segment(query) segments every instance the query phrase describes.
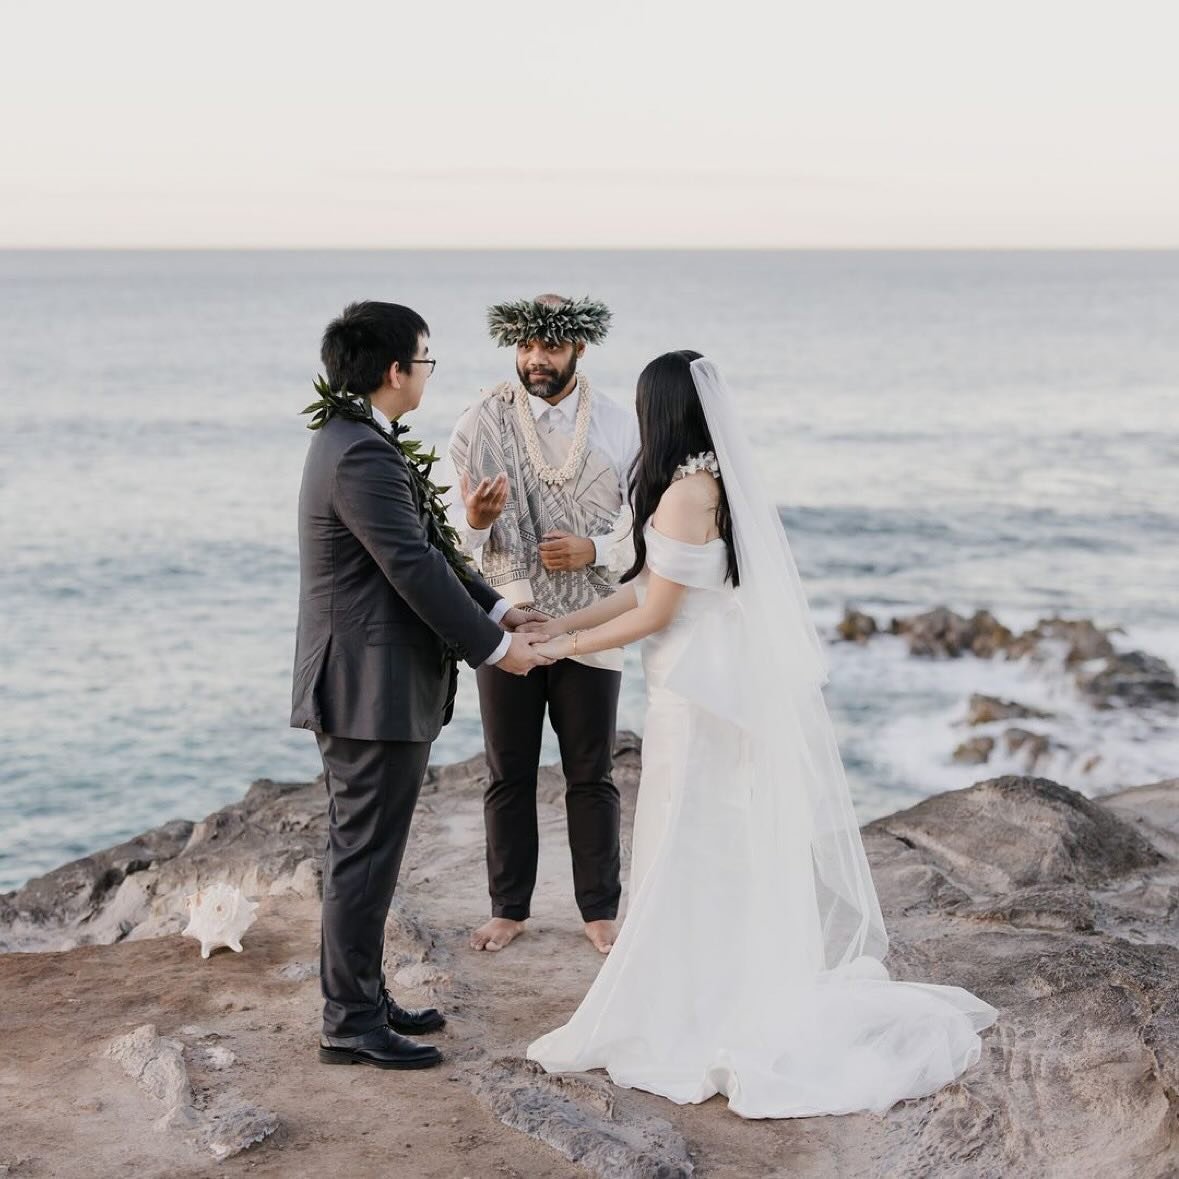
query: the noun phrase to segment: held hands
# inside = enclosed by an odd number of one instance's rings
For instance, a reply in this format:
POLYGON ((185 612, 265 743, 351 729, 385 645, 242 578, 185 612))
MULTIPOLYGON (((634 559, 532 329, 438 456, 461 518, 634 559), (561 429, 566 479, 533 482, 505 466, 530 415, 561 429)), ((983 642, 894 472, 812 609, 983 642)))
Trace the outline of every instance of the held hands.
POLYGON ((523 623, 518 632, 522 632, 538 640, 534 650, 537 654, 555 661, 577 654, 575 636, 570 631, 564 619, 557 617, 523 623))
POLYGON ((501 619, 502 626, 513 634, 512 645, 497 666, 514 674, 526 674, 535 666, 546 666, 572 653, 573 642, 561 619, 547 617, 535 611, 513 606, 501 619), (515 657, 518 642, 529 646, 520 648, 518 661, 515 657))
POLYGON ((554 662, 556 658, 545 654, 541 649, 545 639, 536 634, 516 632, 512 634, 510 645, 507 651, 496 665, 500 669, 511 674, 526 675, 536 666, 548 666, 554 662))
POLYGON ((460 490, 465 507, 468 524, 473 528, 480 529, 491 527, 502 513, 507 501, 509 486, 507 474, 502 472, 493 479, 483 478, 473 489, 468 475, 464 472, 460 477, 460 490))
POLYGON ((552 530, 545 534, 539 547, 540 558, 545 568, 551 571, 562 570, 577 571, 590 565, 596 560, 596 549, 592 539, 578 536, 563 530, 552 530))
POLYGON ((505 631, 512 632, 519 630, 531 631, 551 621, 548 616, 532 608, 516 606, 507 610, 500 620, 505 631))
POLYGON ((546 639, 532 649, 540 656, 555 661, 569 657, 576 653, 574 636, 563 632, 546 639))
POLYGON ((544 619, 542 620, 531 620, 516 628, 522 632, 538 635, 543 642, 555 637, 563 632, 557 619, 544 619))
POLYGON ((518 629, 523 632, 535 635, 542 641, 548 641, 566 633, 567 629, 560 618, 539 617, 531 619, 522 624, 518 629))

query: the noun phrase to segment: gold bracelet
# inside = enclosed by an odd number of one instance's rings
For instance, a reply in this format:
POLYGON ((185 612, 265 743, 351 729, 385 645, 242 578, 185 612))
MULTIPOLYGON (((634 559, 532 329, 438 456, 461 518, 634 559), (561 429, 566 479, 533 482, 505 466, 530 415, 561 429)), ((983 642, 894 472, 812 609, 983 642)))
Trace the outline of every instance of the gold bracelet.
POLYGON ((569 632, 572 638, 572 647, 571 656, 576 658, 578 651, 578 641, 579 631, 573 630, 569 632))

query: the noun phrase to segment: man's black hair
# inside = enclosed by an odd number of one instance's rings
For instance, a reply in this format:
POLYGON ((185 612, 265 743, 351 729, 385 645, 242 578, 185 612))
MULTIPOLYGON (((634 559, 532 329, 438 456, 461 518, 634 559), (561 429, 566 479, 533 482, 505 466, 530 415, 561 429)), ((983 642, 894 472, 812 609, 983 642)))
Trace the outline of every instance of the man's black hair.
POLYGON ((397 361, 401 370, 408 374, 417 349, 420 335, 429 335, 428 325, 418 313, 405 306, 377 301, 363 301, 350 304, 325 330, 321 347, 321 357, 331 389, 363 396, 370 395, 381 387, 392 364, 397 361))

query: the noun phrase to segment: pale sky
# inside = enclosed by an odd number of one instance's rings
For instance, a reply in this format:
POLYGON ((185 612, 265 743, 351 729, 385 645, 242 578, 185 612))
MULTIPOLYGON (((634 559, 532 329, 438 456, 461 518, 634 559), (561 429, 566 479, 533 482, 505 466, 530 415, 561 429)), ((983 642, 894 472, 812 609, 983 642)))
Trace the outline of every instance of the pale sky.
POLYGON ((578 3, 335 0, 314 5, 266 0, 28 2, 0 1, 0 246, 451 247, 1179 247, 1179 2, 992 0, 814 0, 810 3, 584 0, 578 3))

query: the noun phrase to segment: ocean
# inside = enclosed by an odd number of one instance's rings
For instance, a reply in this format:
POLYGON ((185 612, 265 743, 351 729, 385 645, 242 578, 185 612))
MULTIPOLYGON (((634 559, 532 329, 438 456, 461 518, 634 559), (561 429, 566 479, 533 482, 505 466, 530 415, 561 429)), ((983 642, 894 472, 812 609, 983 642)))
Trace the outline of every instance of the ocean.
MULTIPOLYGON (((486 387, 513 374, 512 355, 491 345, 482 326, 486 304, 549 290, 605 299, 616 327, 582 364, 596 390, 627 403, 642 365, 665 349, 692 347, 716 359, 741 401, 821 626, 829 631, 850 602, 883 621, 943 603, 965 612, 985 606, 1014 628, 1054 613, 1123 628, 1117 643, 1179 660, 1179 252, 141 252, 0 252, 0 538, 0 709, 0 890, 173 817, 198 818, 241 795, 253 779, 308 780, 319 768, 313 735, 286 728, 297 591, 295 507, 320 335, 328 319, 357 297, 409 303, 427 318, 439 364, 412 424, 415 435, 443 447, 458 413, 486 387)), ((862 821, 1014 766, 958 766, 951 758, 970 691, 1009 695, 1056 712, 1055 730, 1072 751, 1040 771, 1090 794, 1179 774, 1179 737, 1166 716, 1091 710, 1053 667, 967 659, 934 663, 907 658, 900 640, 886 636, 863 647, 834 645, 829 700, 862 821)), ((482 748, 473 676, 464 673, 455 718, 434 747, 434 762, 462 759, 482 748)), ((642 679, 630 653, 619 725, 642 731, 642 679)))

